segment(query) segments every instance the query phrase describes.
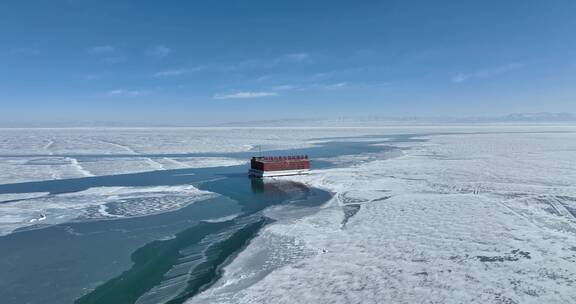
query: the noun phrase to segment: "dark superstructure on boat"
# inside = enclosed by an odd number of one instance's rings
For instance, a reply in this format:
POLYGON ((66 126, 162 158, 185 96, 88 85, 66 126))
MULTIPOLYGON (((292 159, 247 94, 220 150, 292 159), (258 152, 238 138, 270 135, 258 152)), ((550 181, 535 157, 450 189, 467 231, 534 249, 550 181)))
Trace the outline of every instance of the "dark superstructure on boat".
POLYGON ((272 156, 252 157, 250 165, 249 175, 259 177, 293 175, 306 174, 310 172, 310 161, 307 155, 298 155, 296 156, 272 156))

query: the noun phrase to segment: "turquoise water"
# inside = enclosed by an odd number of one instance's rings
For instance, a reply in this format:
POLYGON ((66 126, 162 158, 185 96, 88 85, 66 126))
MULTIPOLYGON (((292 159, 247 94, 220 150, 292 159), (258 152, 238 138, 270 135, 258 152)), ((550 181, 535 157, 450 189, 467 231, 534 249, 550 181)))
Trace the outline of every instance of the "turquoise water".
MULTIPOLYGON (((44 228, 23 231, 0 237, 0 298, 3 303, 136 303, 156 303, 161 302, 180 303, 208 286, 218 278, 221 267, 248 243, 261 228, 272 221, 262 215, 262 210, 273 205, 288 205, 292 207, 314 209, 330 199, 330 193, 293 182, 267 182, 247 178, 245 166, 170 170, 131 174, 4 185, 0 185, 0 193, 48 192, 55 193, 73 192, 101 186, 147 186, 192 184, 201 189, 217 193, 218 197, 194 203, 176 211, 142 217, 69 223, 44 228)), ((368 142, 330 142, 318 147, 286 151, 274 151, 269 154, 308 154, 314 158, 373 152, 394 149, 393 147, 375 146, 368 142)), ((229 153, 204 155, 248 158, 251 153, 229 153)), ((327 162, 313 161, 313 168, 333 166, 327 162)), ((407 137, 395 139, 399 141, 411 140, 407 137)), ((97 154, 83 157, 98 158, 97 154)))

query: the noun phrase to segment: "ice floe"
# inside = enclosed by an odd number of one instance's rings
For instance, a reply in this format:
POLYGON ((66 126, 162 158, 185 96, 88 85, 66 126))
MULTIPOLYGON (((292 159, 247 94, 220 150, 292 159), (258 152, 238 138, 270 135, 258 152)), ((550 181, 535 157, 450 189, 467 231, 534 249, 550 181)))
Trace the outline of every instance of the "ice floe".
POLYGON ((203 220, 201 221, 211 223, 224 222, 232 220, 238 217, 241 214, 233 214, 233 215, 216 218, 203 220))
POLYGON ((184 186, 132 187, 97 187, 74 193, 54 194, 33 193, 25 194, 0 194, 0 235, 5 235, 17 229, 31 226, 38 223, 42 217, 42 225, 52 225, 72 221, 102 219, 109 219, 149 215, 177 209, 198 201, 214 197, 216 194, 198 189, 189 185, 184 186))

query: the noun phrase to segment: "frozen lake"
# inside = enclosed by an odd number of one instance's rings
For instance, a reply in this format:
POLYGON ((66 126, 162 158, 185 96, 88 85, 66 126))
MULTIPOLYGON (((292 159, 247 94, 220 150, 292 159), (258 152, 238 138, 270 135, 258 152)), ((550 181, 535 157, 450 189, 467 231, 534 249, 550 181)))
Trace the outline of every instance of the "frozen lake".
POLYGON ((159 303, 168 301, 194 303, 351 303, 412 302, 433 301, 447 303, 570 303, 576 300, 576 127, 541 126, 453 126, 358 128, 162 129, 92 129, 0 130, 0 165, 4 173, 0 186, 0 293, 3 303, 71 303, 80 298, 79 303, 159 303), (246 178, 246 161, 260 146, 266 154, 309 154, 314 161, 312 175, 279 178, 263 184, 246 178))
MULTIPOLYGON (((78 303, 156 303, 177 297, 182 302, 216 277, 218 267, 255 235, 263 225, 276 220, 273 216, 263 216, 262 211, 271 206, 277 206, 283 220, 296 218, 316 212, 319 206, 328 201, 331 196, 328 192, 291 181, 254 180, 246 177, 247 165, 234 165, 222 167, 177 169, 106 176, 96 176, 0 185, 0 194, 10 198, 1 204, 10 206, 13 214, 41 213, 46 219, 24 221, 24 226, 0 239, 1 256, 0 273, 11 274, 0 279, 2 297, 6 303, 62 303, 71 302, 86 294, 78 303)), ((360 151, 371 153, 395 150, 387 146, 372 146, 365 142, 335 141, 307 148, 264 152, 272 155, 282 153, 296 154, 305 153, 317 159, 356 154, 360 151)), ((247 159, 253 152, 187 153, 184 157, 224 157, 228 159, 247 159)), ((86 159, 113 158, 120 160, 130 156, 122 154, 114 155, 74 155, 80 164, 86 159)), ((313 164, 317 169, 335 166, 326 161, 318 160, 313 164)), ((177 157, 171 154, 162 155, 154 154, 145 157, 177 157)), ((29 155, 24 157, 66 157, 68 156, 29 155)), ((24 156, 3 155, 7 158, 24 156)))

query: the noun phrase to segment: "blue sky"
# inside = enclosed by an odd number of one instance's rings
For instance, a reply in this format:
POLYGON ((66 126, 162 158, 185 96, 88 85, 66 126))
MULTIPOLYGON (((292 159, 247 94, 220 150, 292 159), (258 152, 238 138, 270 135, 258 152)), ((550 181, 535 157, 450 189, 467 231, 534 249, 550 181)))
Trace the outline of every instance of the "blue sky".
POLYGON ((576 112, 576 0, 421 1, 253 0, 225 1, 218 0, 174 1, 144 0, 2 0, 0 9, 0 120, 43 122, 72 121, 112 121, 195 124, 236 121, 293 118, 332 118, 340 116, 467 116, 498 115, 516 112, 576 112))

